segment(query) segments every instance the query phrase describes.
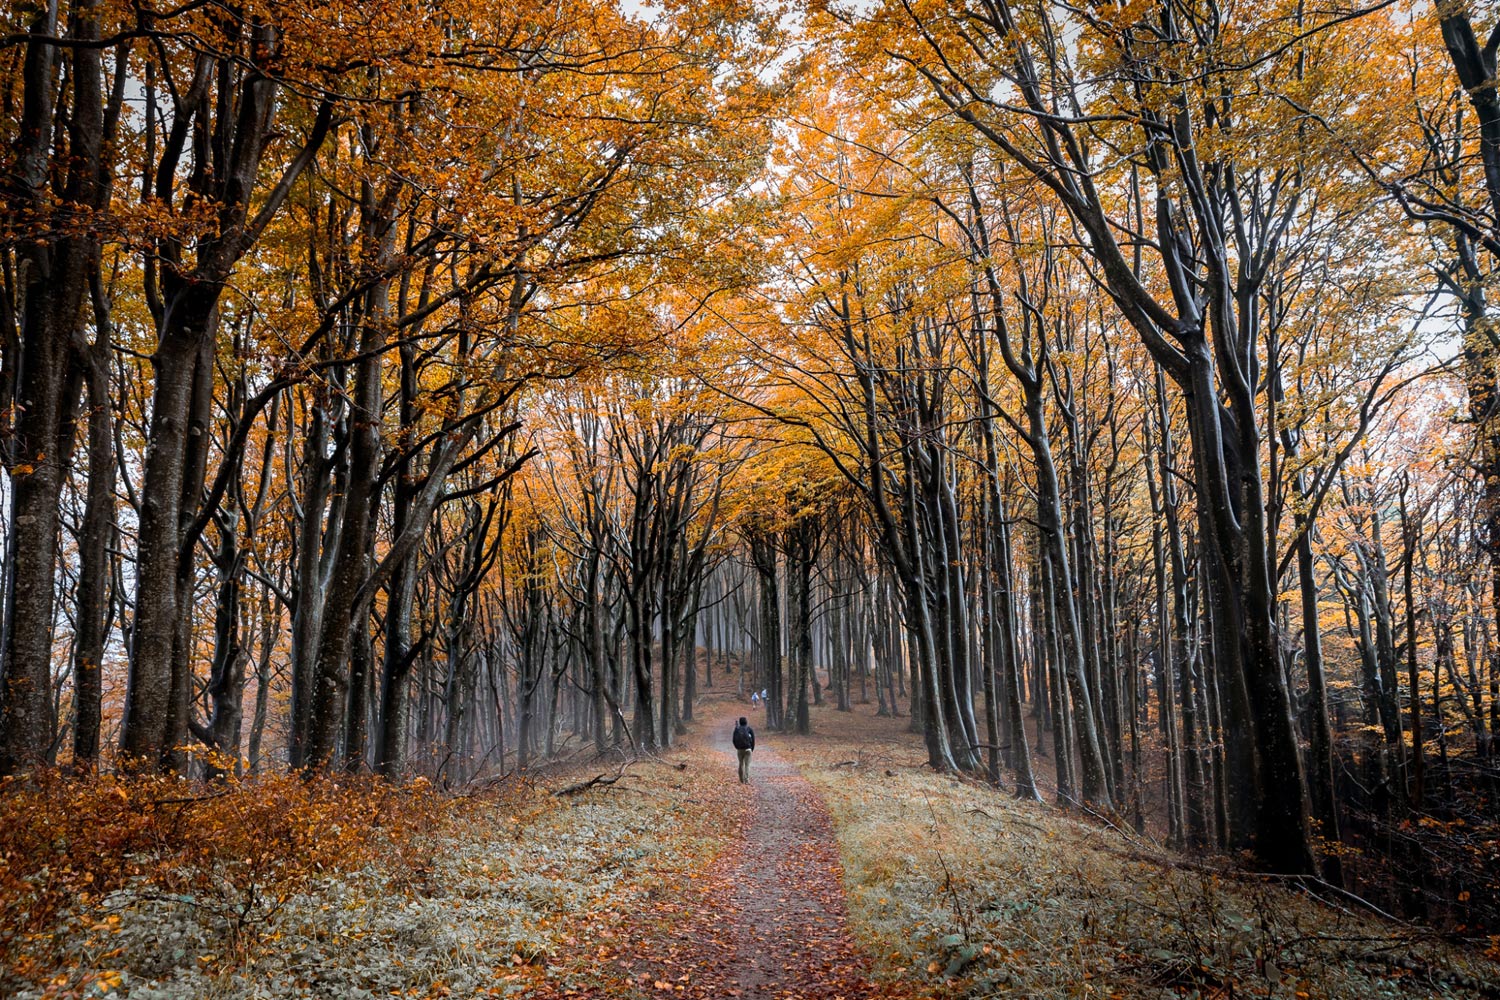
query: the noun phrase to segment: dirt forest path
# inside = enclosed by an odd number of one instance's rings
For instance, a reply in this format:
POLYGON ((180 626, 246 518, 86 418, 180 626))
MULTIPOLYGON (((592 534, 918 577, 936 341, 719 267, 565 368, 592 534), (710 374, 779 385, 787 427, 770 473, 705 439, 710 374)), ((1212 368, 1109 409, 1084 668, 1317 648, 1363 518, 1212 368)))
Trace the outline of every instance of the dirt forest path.
MULTIPOLYGON (((775 734, 760 735, 751 766, 752 810, 736 852, 724 858, 737 907, 734 943, 738 958, 738 985, 744 998, 863 996, 869 992, 865 968, 848 932, 841 866, 830 816, 818 792, 777 751, 775 734)), ((727 775, 735 775, 736 753, 730 741, 736 714, 729 711, 711 725, 712 747, 723 755, 727 775)))
POLYGON ((709 702, 698 724, 698 765, 720 769, 724 778, 715 802, 703 803, 740 827, 731 844, 679 891, 665 891, 644 911, 615 963, 638 996, 734 997, 746 1000, 854 1000, 891 994, 869 978, 869 964, 849 933, 838 846, 829 813, 819 793, 777 749, 778 734, 762 732, 754 717, 758 737, 748 787, 737 782, 737 759, 729 738, 738 715, 751 716, 747 705, 709 702))

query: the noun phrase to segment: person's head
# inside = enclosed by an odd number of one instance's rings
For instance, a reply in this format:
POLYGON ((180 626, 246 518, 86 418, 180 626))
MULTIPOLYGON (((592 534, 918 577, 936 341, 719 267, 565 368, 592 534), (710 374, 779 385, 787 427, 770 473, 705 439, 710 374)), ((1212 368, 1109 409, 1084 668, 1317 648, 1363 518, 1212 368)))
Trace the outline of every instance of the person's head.
POLYGON ((740 726, 744 726, 748 724, 746 717, 740 717, 738 723, 740 726))

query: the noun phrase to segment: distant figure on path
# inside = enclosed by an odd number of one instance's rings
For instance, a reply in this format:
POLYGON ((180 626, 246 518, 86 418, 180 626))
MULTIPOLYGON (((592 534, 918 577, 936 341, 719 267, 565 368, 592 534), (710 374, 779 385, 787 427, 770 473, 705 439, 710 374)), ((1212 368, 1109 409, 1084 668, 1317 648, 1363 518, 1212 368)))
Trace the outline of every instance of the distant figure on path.
POLYGON ((745 717, 740 717, 732 735, 732 743, 738 753, 739 779, 740 783, 748 783, 750 759, 755 745, 755 734, 745 717))
POLYGON ((758 707, 760 700, 759 692, 753 691, 750 697, 752 708, 758 707))

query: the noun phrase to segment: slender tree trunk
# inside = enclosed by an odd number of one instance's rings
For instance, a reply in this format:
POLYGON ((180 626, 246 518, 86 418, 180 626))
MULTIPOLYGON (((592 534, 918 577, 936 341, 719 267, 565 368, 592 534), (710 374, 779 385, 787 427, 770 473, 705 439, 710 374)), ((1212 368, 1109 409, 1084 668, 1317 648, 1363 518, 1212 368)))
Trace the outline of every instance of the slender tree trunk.
MULTIPOLYGON (((289 760, 292 767, 299 768, 304 764, 311 717, 317 649, 326 597, 325 576, 324 517, 327 506, 331 459, 325 456, 329 441, 329 415, 323 396, 325 390, 317 387, 309 401, 308 425, 302 451, 301 518, 297 528, 297 560, 294 571, 290 703, 290 731, 289 760)), ((337 518, 330 518, 330 528, 336 528, 337 518)))
POLYGON ((74 653, 75 717, 73 751, 75 767, 95 767, 100 750, 102 707, 102 663, 109 631, 110 611, 109 588, 111 572, 109 549, 116 536, 114 429, 109 384, 111 322, 109 306, 96 271, 93 277, 96 338, 85 365, 88 397, 87 486, 84 515, 78 542, 79 575, 76 616, 77 620, 74 653))
MULTIPOLYGON (((199 734, 203 741, 219 753, 233 758, 237 770, 239 757, 243 716, 243 696, 248 655, 243 643, 240 617, 241 591, 245 558, 239 544, 239 518, 237 512, 228 509, 221 516, 218 523, 219 543, 214 559, 219 576, 215 610, 214 637, 214 656, 207 691, 211 701, 211 712, 205 731, 199 734)), ((209 775, 228 773, 217 764, 210 764, 209 775)))
MULTIPOLYGON (((1304 632, 1304 649, 1309 685, 1310 748, 1309 787, 1313 813, 1319 824, 1321 837, 1328 843, 1337 843, 1341 837, 1335 796, 1332 741, 1327 708, 1327 688, 1323 661, 1318 596, 1310 531, 1304 523, 1304 514, 1294 514, 1300 597, 1304 632)), ((1338 885, 1342 880, 1340 859, 1335 851, 1325 858, 1323 869, 1325 878, 1338 885)))
POLYGON ((271 660, 277 631, 276 627, 278 615, 273 611, 269 594, 263 591, 259 611, 261 626, 256 673, 256 698, 247 751, 249 772, 253 774, 261 773, 263 737, 268 716, 271 681, 271 660))
MULTIPOLYGON (((1413 568, 1421 529, 1420 524, 1408 511, 1406 493, 1403 487, 1400 497, 1400 510, 1403 532, 1403 557, 1402 561, 1406 632, 1405 640, 1411 708, 1412 753, 1410 770, 1411 778, 1410 803, 1419 813, 1424 807, 1425 754, 1423 742, 1420 684, 1417 649, 1417 613, 1414 595, 1413 568)), ((1435 685, 1438 672, 1435 665, 1434 676, 1435 685)))

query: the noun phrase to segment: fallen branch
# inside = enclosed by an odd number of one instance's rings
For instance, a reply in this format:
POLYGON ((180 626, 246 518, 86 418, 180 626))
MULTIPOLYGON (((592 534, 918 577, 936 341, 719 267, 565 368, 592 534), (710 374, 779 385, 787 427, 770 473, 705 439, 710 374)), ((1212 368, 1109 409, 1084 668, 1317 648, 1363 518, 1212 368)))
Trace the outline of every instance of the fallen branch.
POLYGON ((155 799, 149 800, 148 804, 152 806, 183 805, 196 804, 222 798, 230 794, 228 789, 205 794, 155 799))
POLYGON ((601 787, 614 785, 624 777, 624 772, 630 761, 624 761, 613 776, 602 774, 597 775, 585 781, 578 782, 559 789, 552 793, 555 797, 559 797, 575 795, 594 787, 601 787))

